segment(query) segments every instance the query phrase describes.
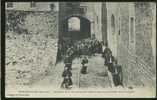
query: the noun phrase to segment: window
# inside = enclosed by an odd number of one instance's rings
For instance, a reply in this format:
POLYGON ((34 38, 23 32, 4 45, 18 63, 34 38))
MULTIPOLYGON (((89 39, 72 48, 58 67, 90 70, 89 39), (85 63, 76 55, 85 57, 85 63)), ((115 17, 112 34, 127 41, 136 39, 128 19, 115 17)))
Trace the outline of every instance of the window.
POLYGON ((32 7, 36 7, 36 3, 35 2, 31 2, 30 6, 32 7))
POLYGON ((97 15, 97 24, 99 20, 98 16, 97 15))
POLYGON ((55 6, 54 4, 50 4, 51 11, 52 10, 54 10, 55 6))
POLYGON ((113 35, 115 32, 115 18, 113 14, 111 17, 111 29, 113 35))
POLYGON ((80 31, 80 19, 77 17, 71 17, 68 21, 68 31, 80 31))
POLYGON ((13 3, 12 2, 8 2, 7 4, 7 8, 13 8, 13 3))
POLYGON ((119 15, 119 28, 118 35, 120 35, 121 29, 121 17, 119 15))
POLYGON ((132 16, 130 19, 130 42, 133 43, 134 43, 134 37, 135 39, 134 34, 134 18, 132 16))
POLYGON ((87 11, 87 7, 85 6, 80 6, 80 8, 81 12, 86 13, 87 11))

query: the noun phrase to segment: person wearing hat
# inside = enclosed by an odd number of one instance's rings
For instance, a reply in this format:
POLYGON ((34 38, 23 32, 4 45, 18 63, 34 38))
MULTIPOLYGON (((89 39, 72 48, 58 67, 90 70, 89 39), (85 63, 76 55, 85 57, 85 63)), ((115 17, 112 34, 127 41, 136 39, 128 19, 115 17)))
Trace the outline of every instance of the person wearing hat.
POLYGON ((108 63, 110 55, 112 55, 112 51, 111 51, 109 47, 108 49, 108 44, 106 42, 105 46, 104 51, 103 50, 102 56, 105 60, 105 63, 103 64, 108 65, 108 63))
POLYGON ((105 64, 103 64, 107 66, 109 71, 112 73, 113 71, 113 63, 115 58, 114 57, 111 52, 105 59, 105 64))
POLYGON ((123 87, 123 85, 122 80, 123 82, 122 78, 123 80, 122 69, 122 68, 119 64, 118 66, 118 61, 115 59, 113 62, 113 74, 112 72, 113 78, 113 82, 115 86, 117 86, 122 85, 123 87))
POLYGON ((62 75, 63 79, 64 77, 62 84, 61 83, 61 88, 64 88, 69 89, 69 86, 73 84, 71 77, 72 77, 72 73, 69 69, 68 71, 68 67, 65 67, 63 72, 62 75))
POLYGON ((69 70, 72 70, 72 58, 68 55, 67 54, 64 60, 64 63, 66 67, 68 67, 69 70))

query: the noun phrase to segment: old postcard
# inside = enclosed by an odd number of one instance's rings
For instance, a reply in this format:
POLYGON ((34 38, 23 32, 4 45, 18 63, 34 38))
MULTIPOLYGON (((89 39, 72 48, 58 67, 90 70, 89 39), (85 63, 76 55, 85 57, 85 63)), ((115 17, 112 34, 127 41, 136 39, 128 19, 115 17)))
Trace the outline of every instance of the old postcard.
POLYGON ((5 53, 6 51, 5 60, 5 97, 16 98, 91 98, 142 98, 152 98, 156 96, 156 2, 5 2, 5 53))

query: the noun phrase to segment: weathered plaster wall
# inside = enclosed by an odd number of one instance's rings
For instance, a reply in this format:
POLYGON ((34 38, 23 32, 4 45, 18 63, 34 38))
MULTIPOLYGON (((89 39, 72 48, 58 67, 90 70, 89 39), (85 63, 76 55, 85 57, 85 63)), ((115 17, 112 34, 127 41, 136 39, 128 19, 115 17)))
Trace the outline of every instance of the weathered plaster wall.
MULTIPOLYGON (((114 56, 118 59, 118 63, 123 66, 123 73, 124 79, 123 81, 125 86, 150 86, 155 85, 155 68, 153 56, 155 53, 155 46, 152 46, 152 39, 152 35, 155 36, 155 30, 153 30, 154 27, 153 16, 155 16, 153 11, 155 11, 155 5, 154 5, 150 3, 107 3, 107 26, 108 34, 107 32, 108 37, 109 47, 110 47, 112 51, 114 56), (134 32, 135 32, 133 37, 131 36, 130 27, 130 18, 133 17, 135 21, 134 22, 134 32), (111 18, 113 14, 115 17, 115 32, 113 33, 111 25, 111 18), (134 42, 132 44, 131 40, 133 38, 134 42)), ((155 41, 154 37, 153 41, 155 41)))

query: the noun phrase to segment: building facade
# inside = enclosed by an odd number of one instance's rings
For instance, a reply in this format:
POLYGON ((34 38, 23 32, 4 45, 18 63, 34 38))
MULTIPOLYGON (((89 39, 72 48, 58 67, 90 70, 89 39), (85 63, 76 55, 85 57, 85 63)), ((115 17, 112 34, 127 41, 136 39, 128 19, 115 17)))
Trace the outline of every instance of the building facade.
POLYGON ((101 21, 101 3, 87 2, 60 2, 59 5, 59 35, 60 33, 61 37, 64 37, 64 34, 72 34, 68 36, 72 36, 75 33, 78 33, 74 35, 77 37, 75 38, 74 36, 73 39, 76 39, 81 35, 80 39, 83 38, 87 38, 92 36, 92 34, 95 34, 96 38, 99 38, 97 39, 102 40, 102 36, 101 21), (68 30, 68 19, 69 21, 71 17, 72 18, 75 17, 79 19, 80 21, 80 26, 82 26, 82 28, 80 28, 80 33, 79 33, 75 31, 74 33, 66 30, 67 28, 68 30), (78 36, 76 35, 80 35, 78 36))
POLYGON ((135 86, 140 85, 138 86, 147 85, 155 85, 155 71, 156 67, 155 62, 156 56, 155 58, 156 53, 155 48, 155 26, 153 23, 156 23, 156 20, 154 19, 156 10, 155 7, 156 7, 155 3, 146 3, 143 2, 139 3, 106 3, 107 9, 107 39, 109 46, 110 47, 112 51, 114 56, 118 59, 119 64, 122 65, 124 74, 124 84, 128 86, 135 86))
POLYGON ((5 6, 6 6, 6 10, 15 10, 30 11, 52 11, 50 10, 58 11, 58 3, 56 2, 7 2, 5 6))

